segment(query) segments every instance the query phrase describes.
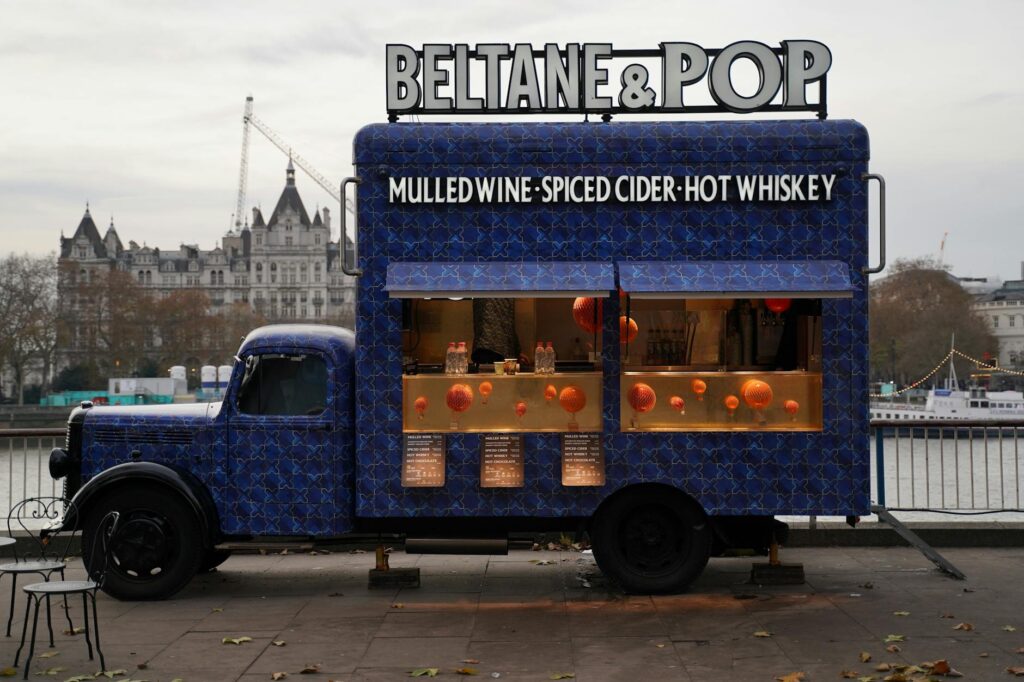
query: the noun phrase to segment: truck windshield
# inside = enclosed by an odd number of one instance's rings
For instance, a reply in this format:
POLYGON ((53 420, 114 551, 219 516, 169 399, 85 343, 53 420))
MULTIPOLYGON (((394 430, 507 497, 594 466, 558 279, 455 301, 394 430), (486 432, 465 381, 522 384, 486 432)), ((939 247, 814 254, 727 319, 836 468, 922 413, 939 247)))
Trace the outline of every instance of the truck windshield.
POLYGON ((322 357, 311 355, 263 355, 249 357, 246 361, 246 372, 242 382, 238 403, 241 413, 261 415, 319 415, 325 410, 327 398, 327 367, 322 357))

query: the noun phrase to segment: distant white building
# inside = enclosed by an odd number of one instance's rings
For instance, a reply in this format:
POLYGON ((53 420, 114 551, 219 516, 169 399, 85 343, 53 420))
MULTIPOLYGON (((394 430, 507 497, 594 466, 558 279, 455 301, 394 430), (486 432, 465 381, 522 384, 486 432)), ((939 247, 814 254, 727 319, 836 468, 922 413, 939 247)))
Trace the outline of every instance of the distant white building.
POLYGON ((1006 281, 998 288, 977 298, 973 306, 987 321, 993 334, 998 339, 998 363, 1003 366, 1014 367, 1024 366, 1024 263, 1022 263, 1022 279, 1006 281))
MULTIPOLYGON (((156 296, 166 296, 179 289, 198 289, 208 294, 212 313, 244 302, 273 322, 327 322, 352 327, 354 320, 356 281, 341 271, 342 245, 351 246, 343 236, 337 241, 331 241, 331 213, 326 207, 315 212, 311 221, 297 190, 294 167, 289 161, 284 189, 267 221, 258 207, 252 210, 252 224, 226 234, 219 245, 205 251, 197 245, 183 244, 172 250, 140 245, 131 240, 125 249, 112 221, 102 237, 88 208, 71 238, 61 237, 59 267, 70 277, 70 283, 92 281, 98 271, 123 270, 156 296)), ((62 301, 62 309, 75 309, 76 305, 88 305, 87 301, 62 301)), ((60 354, 68 361, 74 354, 73 347, 60 354)), ((75 345, 76 333, 72 330, 70 344, 75 345)))

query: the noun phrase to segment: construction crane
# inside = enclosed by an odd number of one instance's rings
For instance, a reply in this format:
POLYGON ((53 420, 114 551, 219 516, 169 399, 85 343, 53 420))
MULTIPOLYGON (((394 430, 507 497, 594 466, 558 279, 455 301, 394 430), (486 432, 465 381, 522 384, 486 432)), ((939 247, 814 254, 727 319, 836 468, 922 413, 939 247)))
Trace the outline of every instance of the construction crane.
MULTIPOLYGON (((235 216, 235 227, 241 227, 243 223, 247 188, 249 133, 250 126, 256 129, 276 147, 290 158, 289 159, 340 204, 341 198, 338 183, 332 183, 301 156, 264 122, 253 114, 253 96, 247 96, 243 116, 243 134, 238 192, 235 216)), ((345 200, 345 209, 354 214, 354 205, 350 199, 345 200)))

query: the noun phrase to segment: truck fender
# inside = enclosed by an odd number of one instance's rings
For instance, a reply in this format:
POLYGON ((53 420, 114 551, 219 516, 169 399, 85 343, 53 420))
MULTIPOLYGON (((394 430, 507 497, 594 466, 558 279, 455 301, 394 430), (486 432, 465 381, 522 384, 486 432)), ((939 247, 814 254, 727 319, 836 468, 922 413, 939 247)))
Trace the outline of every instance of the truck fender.
POLYGON ((84 513, 106 492, 116 487, 141 483, 151 483, 173 491, 185 500, 196 515, 199 522, 205 546, 210 547, 217 541, 220 532, 219 517, 212 496, 204 484, 190 472, 173 466, 151 462, 130 462, 117 465, 105 470, 93 477, 76 493, 68 507, 68 511, 59 530, 80 529, 80 521, 76 515, 84 513))

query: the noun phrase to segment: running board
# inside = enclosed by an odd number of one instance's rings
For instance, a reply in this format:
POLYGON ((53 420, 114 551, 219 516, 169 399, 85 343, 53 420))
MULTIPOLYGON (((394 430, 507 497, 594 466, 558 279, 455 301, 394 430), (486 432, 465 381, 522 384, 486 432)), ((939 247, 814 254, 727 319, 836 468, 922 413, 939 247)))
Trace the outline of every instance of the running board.
POLYGON ((966 576, 958 569, 915 533, 895 517, 884 507, 877 505, 871 505, 871 512, 877 515, 880 521, 890 525, 896 533, 919 551, 943 572, 958 580, 965 580, 966 576))
POLYGON ((292 553, 308 552, 314 550, 314 543, 307 541, 270 541, 251 540, 247 541, 237 541, 223 542, 215 545, 213 549, 244 553, 248 552, 255 553, 262 551, 269 553, 278 553, 285 551, 292 553))

